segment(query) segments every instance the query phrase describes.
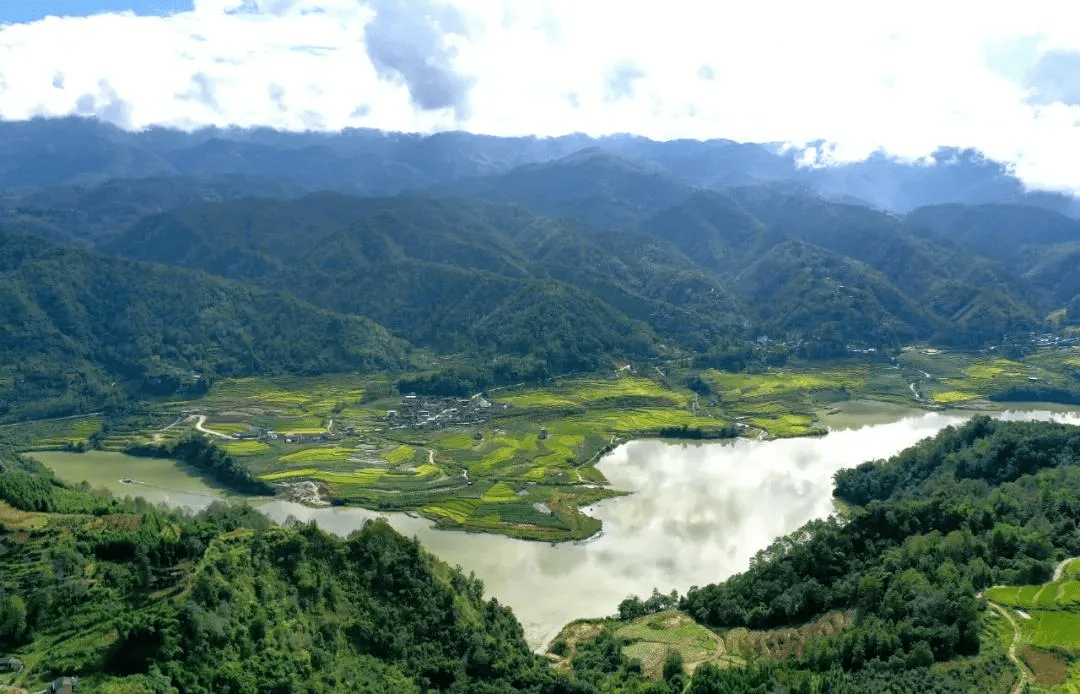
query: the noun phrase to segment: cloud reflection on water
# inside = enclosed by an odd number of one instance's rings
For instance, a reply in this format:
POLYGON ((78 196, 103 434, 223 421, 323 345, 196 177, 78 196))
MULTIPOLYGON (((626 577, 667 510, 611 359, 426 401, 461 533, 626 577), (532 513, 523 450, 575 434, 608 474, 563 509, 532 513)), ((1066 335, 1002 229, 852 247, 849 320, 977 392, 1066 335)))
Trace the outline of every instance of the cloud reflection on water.
MULTIPOLYGON (((601 536, 585 542, 556 545, 519 541, 497 536, 437 531, 425 520, 392 513, 389 520, 400 532, 416 537, 437 556, 483 579, 487 594, 512 607, 525 627, 528 640, 536 647, 551 639, 563 625, 574 618, 612 614, 628 594, 646 595, 655 587, 664 592, 714 582, 746 569, 755 553, 812 519, 832 513, 832 476, 837 470, 894 454, 946 426, 964 421, 967 415, 928 413, 860 428, 837 429, 822 437, 768 441, 746 440, 693 444, 638 440, 618 447, 598 465, 614 486, 634 493, 595 504, 588 512, 605 522, 601 536)), ((279 521, 291 514, 302 520, 315 519, 323 529, 345 535, 376 513, 354 508, 311 509, 286 502, 273 502, 263 509, 279 521)), ((1009 412, 999 415, 1005 419, 1053 419, 1080 424, 1076 412, 1009 412)), ((880 421, 881 412, 870 413, 871 421, 880 421)), ((849 413, 842 421, 854 421, 849 413)))
MULTIPOLYGON (((483 579, 489 594, 512 607, 525 625, 530 642, 537 646, 552 637, 563 624, 576 617, 605 615, 614 612, 619 601, 630 594, 646 595, 655 587, 664 592, 712 582, 747 568, 751 557, 777 537, 789 533, 810 519, 832 513, 832 475, 836 470, 896 452, 962 417, 928 414, 891 423, 833 432, 826 437, 771 441, 741 440, 693 444, 638 440, 619 447, 599 464, 614 486, 634 493, 595 504, 589 512, 604 521, 604 533, 588 542, 556 545, 518 541, 494 536, 437 531, 425 520, 392 513, 389 520, 399 531, 416 536, 437 556, 483 579)), ((375 514, 361 509, 313 509, 275 501, 264 509, 278 520, 290 514, 304 520, 315 518, 322 528, 344 535, 375 514)))

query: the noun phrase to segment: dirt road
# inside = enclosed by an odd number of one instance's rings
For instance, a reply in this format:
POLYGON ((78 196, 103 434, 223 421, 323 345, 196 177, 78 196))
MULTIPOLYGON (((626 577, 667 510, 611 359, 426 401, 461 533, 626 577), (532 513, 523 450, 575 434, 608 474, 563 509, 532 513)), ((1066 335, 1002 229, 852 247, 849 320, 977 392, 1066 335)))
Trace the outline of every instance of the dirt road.
POLYGON ((204 426, 206 419, 207 419, 205 415, 192 416, 196 420, 195 427, 200 432, 216 436, 220 438, 230 440, 234 438, 230 435, 226 434, 209 429, 204 426))
POLYGON ((1007 609, 993 602, 987 603, 1002 615, 1010 624, 1014 631, 1013 639, 1008 650, 1008 658, 1013 661, 1020 673, 1020 678, 1012 690, 1013 694, 1019 694, 1029 682, 1033 681, 1033 677, 1025 664, 1021 661, 1016 652, 1020 639, 1020 628, 1007 609))

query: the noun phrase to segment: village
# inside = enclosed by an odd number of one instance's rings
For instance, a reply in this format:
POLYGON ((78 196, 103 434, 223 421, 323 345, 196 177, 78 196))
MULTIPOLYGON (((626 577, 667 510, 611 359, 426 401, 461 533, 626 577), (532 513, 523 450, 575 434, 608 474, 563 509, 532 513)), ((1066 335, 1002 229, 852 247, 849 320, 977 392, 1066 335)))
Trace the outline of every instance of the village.
POLYGON ((512 407, 507 404, 493 403, 478 393, 470 398, 450 398, 410 394, 403 397, 399 410, 388 410, 386 417, 387 424, 392 429, 410 428, 437 429, 458 425, 479 425, 489 420, 492 416, 506 412, 512 407))

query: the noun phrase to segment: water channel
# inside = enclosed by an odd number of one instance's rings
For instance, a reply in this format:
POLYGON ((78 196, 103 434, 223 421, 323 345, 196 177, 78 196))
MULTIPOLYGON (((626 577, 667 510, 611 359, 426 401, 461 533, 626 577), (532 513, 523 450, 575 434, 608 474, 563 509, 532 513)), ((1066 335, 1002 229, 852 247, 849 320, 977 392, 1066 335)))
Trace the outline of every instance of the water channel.
MULTIPOLYGON (((852 402, 821 417, 830 434, 814 438, 688 443, 648 440, 628 442, 604 458, 598 465, 615 488, 634 492, 628 496, 605 500, 585 510, 603 521, 603 533, 584 542, 552 544, 521 541, 498 536, 435 530, 427 520, 400 513, 386 515, 392 525, 405 535, 418 537, 426 548, 445 561, 483 579, 488 595, 511 607, 524 626, 529 643, 536 648, 551 640, 562 626, 575 618, 610 615, 628 594, 648 595, 654 587, 666 592, 717 581, 746 568, 751 558, 777 537, 791 532, 808 520, 832 513, 832 475, 839 469, 891 455, 946 426, 964 421, 972 413, 923 411, 887 405, 852 402)), ((152 501, 198 509, 226 495, 177 463, 108 454, 49 453, 33 454, 62 478, 107 488, 118 496, 143 496, 152 501)), ((314 520, 325 530, 344 536, 378 513, 358 508, 312 508, 280 500, 259 500, 262 511, 276 520, 314 520)), ((1076 408, 1012 409, 995 415, 1010 419, 1054 419, 1080 425, 1076 408)))

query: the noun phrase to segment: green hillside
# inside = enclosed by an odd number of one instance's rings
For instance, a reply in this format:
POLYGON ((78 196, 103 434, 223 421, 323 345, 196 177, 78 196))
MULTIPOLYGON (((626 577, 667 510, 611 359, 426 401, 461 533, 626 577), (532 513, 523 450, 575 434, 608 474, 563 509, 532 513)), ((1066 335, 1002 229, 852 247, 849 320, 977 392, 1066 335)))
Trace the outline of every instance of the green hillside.
MULTIPOLYGON (((97 503, 104 515, 85 515, 96 503, 88 493, 70 489, 55 514, 22 511, 28 492, 0 486, 0 521, 5 534, 0 583, 0 648, 17 654, 24 666, 13 682, 35 691, 56 676, 79 675, 79 692, 432 691, 573 691, 525 645, 522 630, 510 610, 482 597, 482 583, 446 566, 382 522, 371 523, 342 542, 311 526, 274 527, 253 509, 217 507, 191 518, 97 503)), ((36 472, 13 472, 8 462, 5 473, 43 480, 36 472)))
POLYGON ((204 391, 216 376, 291 372, 295 373, 400 368, 406 363, 402 344, 369 320, 334 313, 279 293, 250 288, 195 272, 111 258, 93 252, 53 246, 33 237, 0 232, 0 333, 6 352, 0 371, 0 416, 58 416, 118 404, 133 394, 149 395, 204 391))

